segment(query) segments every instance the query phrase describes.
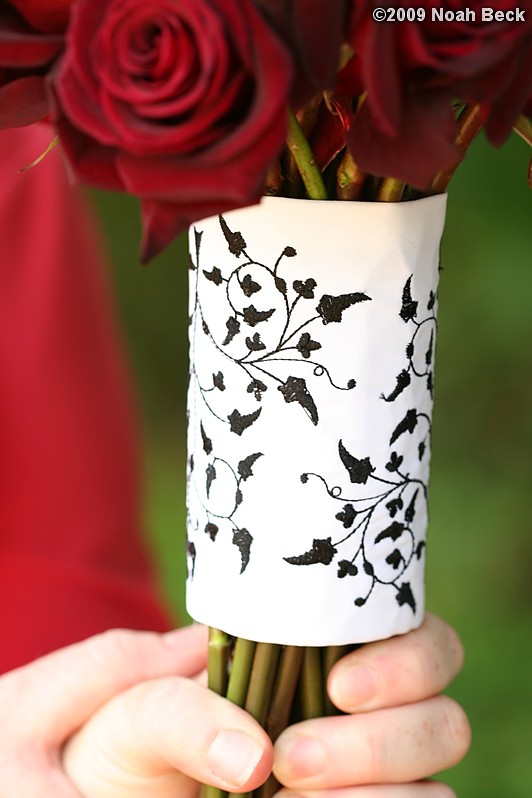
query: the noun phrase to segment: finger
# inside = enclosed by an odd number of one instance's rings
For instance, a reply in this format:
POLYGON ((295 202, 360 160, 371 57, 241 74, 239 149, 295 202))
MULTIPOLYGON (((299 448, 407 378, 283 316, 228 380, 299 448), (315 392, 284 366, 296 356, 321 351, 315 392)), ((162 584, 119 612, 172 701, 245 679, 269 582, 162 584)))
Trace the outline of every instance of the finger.
POLYGON ((467 718, 460 706, 446 696, 439 696, 417 704, 348 716, 317 719, 294 725, 282 733, 275 746, 274 772, 278 781, 285 786, 296 789, 316 789, 387 783, 400 783, 417 781, 454 765, 463 758, 470 744, 470 730, 467 718))
POLYGON ((454 791, 446 785, 436 781, 424 781, 415 783, 400 785, 377 785, 338 789, 334 790, 302 791, 296 794, 286 789, 280 790, 274 798, 456 798, 454 791))
POLYGON ((189 679, 169 678, 143 683, 118 696, 101 709, 67 745, 64 755, 64 768, 86 798, 131 798, 148 794, 156 798, 175 797, 180 783, 176 770, 198 781, 217 786, 230 791, 249 791, 263 783, 271 771, 273 754, 270 740, 253 718, 241 709, 189 679), (107 785, 107 791, 102 791, 102 785, 107 785))
POLYGON ((8 761, 2 762, 0 777, 1 788, 0 795, 4 798, 55 798, 82 798, 81 794, 65 775, 60 766, 59 758, 54 762, 43 752, 29 752, 19 751, 8 761))
POLYGON ((344 712, 365 711, 417 702, 436 695, 446 688, 460 670, 463 662, 463 651, 461 643, 455 631, 435 615, 427 615, 423 625, 418 629, 406 635, 366 645, 340 660, 332 669, 328 681, 328 692, 334 704, 344 712))
POLYGON ((50 745, 59 745, 78 728, 103 704, 116 694, 141 681, 174 674, 193 675, 205 666, 207 646, 207 633, 204 627, 192 626, 163 635, 150 632, 137 632, 125 630, 112 630, 51 654, 0 678, 0 696, 3 707, 16 709, 17 726, 10 726, 10 736, 39 740, 50 745))

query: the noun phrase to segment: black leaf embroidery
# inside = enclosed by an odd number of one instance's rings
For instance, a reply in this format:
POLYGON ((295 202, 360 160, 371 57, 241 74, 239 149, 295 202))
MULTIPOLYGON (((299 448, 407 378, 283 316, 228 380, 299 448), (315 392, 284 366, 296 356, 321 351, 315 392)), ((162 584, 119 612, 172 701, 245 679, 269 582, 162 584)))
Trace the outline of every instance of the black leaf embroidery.
POLYGON ((210 539, 214 542, 219 531, 219 527, 215 524, 211 522, 210 522, 206 524, 205 529, 205 533, 209 535, 210 539))
POLYGON ((418 560, 420 560, 424 549, 426 545, 425 541, 420 541, 417 546, 416 549, 416 556, 418 560))
POLYGON ((340 458, 349 475, 351 482, 357 484, 366 484, 369 477, 374 470, 369 458, 359 459, 350 454, 340 439, 338 446, 340 458))
POLYGON ((250 455, 239 462, 237 469, 239 474, 243 481, 247 481, 246 480, 253 475, 252 467, 259 458, 263 456, 263 453, 259 452, 250 455))
POLYGON ((250 274, 246 274, 240 283, 242 290, 246 297, 251 297, 255 293, 259 292, 262 288, 260 284, 253 280, 250 274))
POLYGON ((211 281, 216 285, 220 285, 223 281, 223 277, 221 271, 218 267, 214 267, 210 273, 205 270, 202 271, 207 280, 211 281))
POLYGON ((206 469, 206 492, 208 499, 210 494, 210 490, 213 482, 216 478, 216 471, 215 467, 211 464, 209 464, 206 469))
POLYGON ((247 246, 245 241, 241 233, 231 231, 224 218, 220 214, 219 219, 221 228, 228 245, 230 253, 238 257, 241 255, 247 246))
POLYGON ((389 501, 386 505, 387 508, 391 517, 394 518, 397 513, 403 508, 403 501, 400 496, 396 498, 389 501))
POLYGON ((426 451, 426 446, 425 442, 421 442, 418 447, 418 453, 420 462, 423 458, 426 451))
POLYGON ((287 403, 296 402, 300 404, 309 416, 314 425, 318 424, 319 418, 316 405, 312 397, 307 388, 305 379, 292 376, 289 376, 284 384, 278 388, 287 403))
POLYGON ((296 250, 291 246, 286 246, 282 254, 286 257, 295 257, 297 254, 296 250))
POLYGON ((343 578, 348 575, 351 576, 356 576, 358 573, 358 568, 354 564, 347 560, 342 560, 338 562, 338 570, 337 575, 339 578, 343 578))
POLYGON ((398 549, 394 549, 391 554, 386 557, 386 562, 392 566, 394 570, 398 569, 403 561, 403 557, 398 549))
POLYGON ((401 606, 408 604, 415 614, 416 608, 416 604, 414 596, 411 587, 409 583, 402 583, 396 595, 397 602, 401 606))
POLYGON ((249 384, 246 389, 248 393, 252 393, 259 402, 262 398, 262 394, 268 389, 265 383, 258 379, 253 379, 249 384))
POLYGON ((247 415, 242 415, 236 408, 228 417, 231 431, 240 436, 249 427, 259 418, 262 408, 260 408, 256 411, 247 415))
POLYGON ((282 278, 281 278, 277 276, 275 278, 275 286, 278 291, 285 296, 286 296, 287 292, 287 285, 286 281, 282 278))
POLYGON ((402 296, 402 306, 399 316, 406 322, 408 322, 415 318, 417 314, 418 302, 412 299, 411 290, 412 275, 410 275, 405 284, 402 296))
POLYGON ((387 539, 390 539, 395 542, 402 535, 405 528, 404 524, 395 521, 388 527, 379 534, 375 539, 375 543, 377 543, 387 539))
POLYGON ((217 374, 213 374, 213 384, 218 390, 223 391, 224 391, 226 387, 224 381, 224 376, 223 374, 220 370, 217 374))
POLYGON ((365 560, 363 564, 364 569, 365 573, 369 575, 370 576, 374 576, 374 568, 372 564, 369 561, 365 560))
POLYGON ((329 565, 338 550, 333 546, 331 537, 324 539, 314 539, 310 550, 300 555, 289 557, 285 557, 284 560, 289 563, 295 565, 303 565, 320 564, 329 565))
POLYGON ((272 316, 276 309, 274 308, 264 311, 259 311, 252 305, 251 305, 243 309, 243 316, 245 321, 249 326, 253 327, 260 323, 268 320, 272 316))
POLYGON ((418 416, 415 409, 410 409, 402 420, 395 429, 390 439, 390 445, 396 442, 401 435, 407 432, 412 433, 416 427, 418 418, 418 416))
POLYGON ((293 288, 296 293, 302 298, 307 299, 314 299, 314 290, 317 286, 316 282, 313 278, 309 278, 303 282, 304 281, 297 280, 293 282, 293 288))
POLYGON ((335 518, 343 523, 343 527, 347 529, 351 527, 357 515, 357 513, 352 504, 348 503, 349 504, 344 505, 343 510, 336 514, 335 518))
POLYGON ((321 348, 321 344, 313 340, 308 332, 304 332, 301 336, 296 348, 300 352, 304 358, 308 359, 313 351, 319 350, 321 348))
POLYGON ((428 311, 434 310, 433 309, 435 305, 436 297, 435 293, 431 290, 429 296, 429 300, 427 306, 428 311))
POLYGON ((382 398, 387 402, 392 402, 410 385, 411 381, 411 377, 408 371, 402 370, 396 379, 397 384, 393 391, 387 396, 382 395, 382 398))
POLYGON ((194 466, 195 464, 194 462, 194 458, 192 454, 189 459, 189 466, 191 475, 194 470, 194 466))
POLYGON ((234 338, 240 331, 240 323, 237 318, 232 316, 226 321, 227 335, 222 344, 223 346, 227 346, 234 338))
POLYGON ((188 540, 187 543, 187 553, 191 559, 192 563, 190 573, 191 577, 194 577, 195 568, 196 560, 196 549, 195 545, 192 541, 188 540))
POLYGON ((244 528, 240 529, 235 529, 233 535, 233 544, 239 549, 241 558, 241 568, 240 573, 243 573, 249 563, 250 557, 250 551, 253 538, 247 529, 244 528))
POLYGON ((397 452, 393 451, 388 462, 385 467, 390 472, 397 472, 401 465, 404 459, 402 455, 398 456, 397 452))
POLYGON ((408 507, 405 512, 405 520, 409 525, 413 521, 415 517, 416 507, 415 508, 417 498, 419 493, 419 489, 417 489, 413 495, 408 507))
POLYGON ((358 303, 371 300, 371 298, 365 294, 360 292, 353 293, 336 296, 326 294, 322 296, 316 309, 325 324, 333 322, 337 323, 341 322, 343 311, 358 303))
POLYGON ((194 230, 195 245, 196 257, 196 264, 200 263, 199 262, 199 255, 203 233, 203 231, 198 231, 195 227, 194 230))
POLYGON ((252 338, 248 337, 247 336, 245 341, 247 348, 251 351, 261 351, 266 349, 266 345, 262 341, 259 333, 255 333, 252 338))
POLYGON ((235 505, 237 508, 241 504, 243 500, 243 496, 242 492, 238 487, 235 493, 235 505))
POLYGON ((431 332, 429 344, 425 356, 425 361, 427 366, 431 365, 433 359, 434 337, 434 331, 432 328, 431 332))
POLYGON ((202 439, 204 452, 209 456, 212 452, 213 448, 212 441, 206 434, 202 423, 200 423, 200 431, 202 439))

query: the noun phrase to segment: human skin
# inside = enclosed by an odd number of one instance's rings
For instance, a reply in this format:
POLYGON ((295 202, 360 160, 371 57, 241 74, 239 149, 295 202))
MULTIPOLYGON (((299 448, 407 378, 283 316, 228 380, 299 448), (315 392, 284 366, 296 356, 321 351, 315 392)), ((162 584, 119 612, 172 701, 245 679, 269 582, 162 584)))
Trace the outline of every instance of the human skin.
POLYGON ((437 617, 429 615, 420 629, 402 637, 367 645, 340 661, 331 672, 328 687, 332 701, 348 715, 312 720, 289 727, 273 746, 261 728, 245 712, 205 688, 206 630, 198 625, 164 635, 114 630, 54 653, 0 677, 0 780, 3 798, 127 798, 149 794, 151 798, 195 798, 201 781, 235 792, 246 792, 259 786, 272 770, 283 785, 282 798, 290 798, 296 792, 309 798, 450 798, 453 794, 447 786, 424 779, 458 762, 466 753, 470 740, 469 726, 462 708, 441 693, 462 667, 462 648, 456 633, 437 617))

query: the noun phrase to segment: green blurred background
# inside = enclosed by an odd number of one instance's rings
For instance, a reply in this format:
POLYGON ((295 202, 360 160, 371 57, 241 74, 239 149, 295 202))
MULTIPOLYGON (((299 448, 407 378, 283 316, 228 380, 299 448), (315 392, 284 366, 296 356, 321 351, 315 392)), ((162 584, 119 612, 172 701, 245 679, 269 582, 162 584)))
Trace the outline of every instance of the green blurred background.
MULTIPOLYGON (((479 139, 452 182, 443 247, 432 476, 427 585, 429 609, 443 616, 458 629, 466 646, 466 665, 450 692, 462 703, 472 720, 474 744, 466 761, 445 776, 461 798, 531 798, 532 788, 532 314, 532 196, 526 182, 527 146, 516 137, 497 153, 479 139)), ((186 242, 182 239, 147 268, 138 266, 137 251, 140 234, 136 204, 131 198, 102 194, 95 197, 111 252, 118 304, 138 388, 145 446, 146 524, 166 594, 177 612, 184 613, 184 536, 185 398, 187 378, 186 299, 187 285, 186 242)))

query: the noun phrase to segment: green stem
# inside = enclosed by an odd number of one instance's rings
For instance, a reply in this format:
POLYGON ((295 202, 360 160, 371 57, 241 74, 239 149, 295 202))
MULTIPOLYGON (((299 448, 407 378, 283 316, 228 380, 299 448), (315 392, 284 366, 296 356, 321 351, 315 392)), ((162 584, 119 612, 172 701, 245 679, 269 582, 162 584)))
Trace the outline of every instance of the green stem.
POLYGON ((266 718, 265 729, 274 743, 281 732, 287 727, 299 679, 304 652, 304 648, 297 646, 285 646, 282 651, 270 705, 266 718))
MULTIPOLYGON (((247 693, 244 704, 245 710, 254 717, 260 725, 264 727, 267 712, 275 678, 280 649, 278 645, 262 643, 257 643, 255 649, 247 693)), ((229 793, 229 798, 248 798, 252 793, 229 793)), ((216 795, 211 798, 218 798, 216 795)))
POLYGON ((228 662, 230 643, 228 636, 221 630, 210 628, 209 632, 208 655, 208 687, 219 695, 225 695, 227 684, 227 680, 228 662))
POLYGON ((436 194, 443 193, 446 189, 457 167, 465 155, 468 148, 477 134, 481 130, 483 122, 482 113, 479 105, 474 106, 465 106, 458 119, 458 131, 455 139, 455 143, 462 152, 462 158, 459 163, 450 168, 445 169, 438 173, 433 179, 429 193, 436 194))
POLYGON ((238 706, 243 707, 245 703, 249 684, 256 644, 255 642, 242 638, 237 638, 234 651, 233 658, 232 667, 226 694, 227 699, 238 706))
POLYGON ((337 198, 343 200, 356 200, 360 198, 364 185, 366 177, 366 173, 356 164, 350 152, 346 149, 337 171, 337 198))
POLYGON ((349 650, 347 646, 329 646, 323 650, 323 681, 324 699, 325 713, 328 715, 333 715, 338 714, 339 711, 330 700, 327 690, 327 683, 329 674, 336 662, 340 660, 347 652, 349 650))
POLYGON ((280 649, 278 645, 262 643, 257 643, 249 683, 245 706, 246 711, 254 717, 260 725, 264 726, 273 686, 280 649))
POLYGON ((306 189, 309 198, 316 200, 327 200, 328 198, 322 176, 315 162, 312 151, 308 142, 295 115, 289 109, 288 114, 288 123, 287 146, 296 164, 306 189))
POLYGON ((405 188, 405 184, 401 181, 393 178, 384 178, 378 190, 376 200, 382 202, 399 202, 402 198, 403 192, 405 188))
POLYGON ((303 718, 304 720, 320 717, 324 715, 323 698, 323 685, 320 649, 315 647, 306 647, 304 655, 301 676, 301 691, 303 718))

